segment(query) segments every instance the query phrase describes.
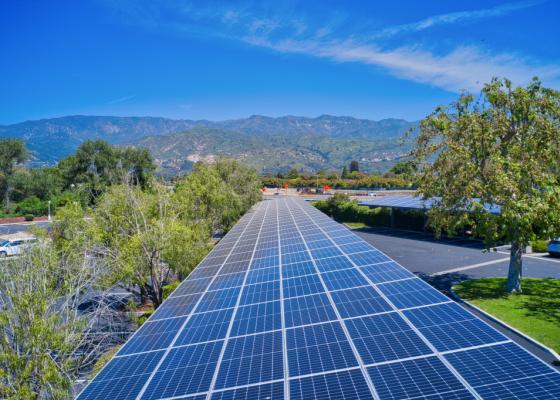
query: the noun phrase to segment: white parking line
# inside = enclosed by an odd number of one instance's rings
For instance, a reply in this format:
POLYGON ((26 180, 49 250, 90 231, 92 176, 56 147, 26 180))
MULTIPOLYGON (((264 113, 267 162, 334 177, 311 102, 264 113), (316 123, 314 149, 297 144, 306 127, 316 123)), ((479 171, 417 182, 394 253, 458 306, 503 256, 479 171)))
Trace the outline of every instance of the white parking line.
MULTIPOLYGON (((556 263, 560 263, 560 259, 553 259, 548 257, 532 255, 528 254, 523 254, 523 257, 528 258, 545 261, 556 263)), ((510 254, 509 252, 499 251, 497 251, 497 253, 504 254, 510 254)))
POLYGON ((456 268, 438 272, 430 274, 430 276, 437 276, 455 272, 459 272, 461 271, 473 269, 503 262, 509 260, 509 257, 505 258, 503 258, 499 259, 471 265, 456 268))

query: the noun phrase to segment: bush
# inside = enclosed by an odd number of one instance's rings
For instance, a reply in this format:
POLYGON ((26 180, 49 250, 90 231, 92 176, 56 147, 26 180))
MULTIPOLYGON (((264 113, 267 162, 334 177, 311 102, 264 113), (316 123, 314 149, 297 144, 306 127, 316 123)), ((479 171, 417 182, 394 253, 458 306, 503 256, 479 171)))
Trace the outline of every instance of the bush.
POLYGON ((547 246, 549 242, 548 240, 536 240, 531 242, 532 251, 534 252, 541 253, 547 252, 547 246))
POLYGON ((379 208, 372 209, 366 206, 361 206, 355 201, 351 201, 348 196, 340 193, 338 193, 327 200, 314 202, 315 207, 322 211, 333 218, 338 222, 360 222, 370 226, 390 226, 390 210, 379 208))
POLYGON ((163 287, 163 296, 162 296, 164 300, 180 285, 181 281, 177 280, 178 281, 174 281, 164 286, 163 287))
POLYGON ((33 221, 34 217, 35 216, 31 214, 27 214, 24 216, 24 220, 27 221, 33 221))
POLYGON ((40 216, 46 214, 48 209, 48 202, 42 201, 36 196, 31 196, 16 204, 15 211, 21 215, 31 214, 35 216, 40 216))

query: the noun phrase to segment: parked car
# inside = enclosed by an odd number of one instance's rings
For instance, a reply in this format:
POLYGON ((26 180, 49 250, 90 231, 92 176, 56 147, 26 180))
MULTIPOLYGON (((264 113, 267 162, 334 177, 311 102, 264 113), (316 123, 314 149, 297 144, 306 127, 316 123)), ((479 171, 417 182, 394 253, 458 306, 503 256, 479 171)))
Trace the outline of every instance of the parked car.
POLYGON ((550 255, 554 257, 560 257, 560 238, 555 238, 551 240, 547 246, 547 250, 550 255))
POLYGON ((27 249, 31 247, 36 243, 37 239, 33 237, 27 237, 23 238, 5 240, 0 243, 0 257, 14 256, 20 254, 27 249))

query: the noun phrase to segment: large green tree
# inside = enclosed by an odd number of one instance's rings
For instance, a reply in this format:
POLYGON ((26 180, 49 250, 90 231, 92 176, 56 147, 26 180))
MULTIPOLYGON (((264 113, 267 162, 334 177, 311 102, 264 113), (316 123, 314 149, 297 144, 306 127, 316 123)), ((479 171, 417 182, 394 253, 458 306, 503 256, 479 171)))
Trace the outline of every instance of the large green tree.
POLYGON ((10 202, 10 198, 12 187, 12 182, 15 166, 27 160, 28 154, 24 142, 18 139, 8 138, 2 138, 0 141, 0 183, 6 209, 9 208, 10 202))
POLYGON ((60 161, 58 165, 61 175, 64 179, 66 188, 75 188, 86 193, 90 203, 94 203, 98 197, 102 195, 110 185, 130 182, 144 187, 155 169, 151 155, 146 149, 126 148, 115 147, 104 141, 100 140, 92 141, 88 140, 82 143, 74 154, 60 161))
POLYGON ((488 247, 501 240, 511 244, 511 250, 507 286, 509 292, 521 292, 522 254, 524 247, 537 237, 550 237, 560 233, 560 92, 543 87, 540 81, 535 79, 526 87, 514 87, 510 81, 495 79, 484 86, 480 97, 464 94, 450 107, 441 107, 421 122, 414 155, 424 163, 420 179, 419 191, 425 197, 440 197, 436 207, 430 211, 430 221, 439 233, 443 228, 452 232, 466 225, 471 226, 476 234, 484 237, 488 247), (501 207, 499 215, 492 215, 486 211, 489 204, 501 207))

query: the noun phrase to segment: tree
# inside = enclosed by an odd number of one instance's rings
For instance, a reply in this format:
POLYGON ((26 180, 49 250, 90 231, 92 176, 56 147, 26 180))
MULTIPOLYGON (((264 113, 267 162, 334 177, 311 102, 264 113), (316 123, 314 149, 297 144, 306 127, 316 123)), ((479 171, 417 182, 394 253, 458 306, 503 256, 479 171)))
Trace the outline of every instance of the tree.
POLYGON ((395 175, 401 175, 410 176, 414 175, 417 171, 417 165, 416 161, 412 160, 408 160, 406 161, 402 161, 397 163, 391 168, 389 172, 395 175))
POLYGON ((351 173, 355 172, 359 172, 359 165, 358 161, 354 160, 352 160, 349 165, 349 172, 351 173))
POLYGON ((106 190, 111 185, 129 181, 143 187, 147 184, 155 169, 151 156, 147 150, 131 148, 117 148, 102 140, 93 141, 89 140, 82 143, 74 154, 60 161, 58 165, 65 182, 65 188, 76 187, 86 193, 90 204, 94 203, 106 190))
POLYGON ((291 168, 288 173, 287 176, 288 179, 295 179, 299 177, 299 170, 298 172, 297 168, 291 168))
POLYGON ((79 371, 92 365, 99 355, 111 347, 126 328, 119 320, 116 313, 112 308, 110 298, 106 297, 102 283, 108 267, 100 261, 88 257, 83 253, 75 253, 71 256, 52 247, 48 241, 41 239, 37 245, 17 258, 3 261, 0 275, 0 399, 67 399, 79 371), (98 294, 92 304, 93 293, 98 294), (90 303, 90 307, 83 306, 90 303))
POLYGON ((116 267, 118 279, 139 286, 141 297, 150 299, 156 309, 163 301, 163 286, 178 274, 185 277, 209 250, 209 234, 204 221, 189 224, 181 220, 181 213, 171 194, 166 187, 153 181, 144 191, 138 186, 127 184, 112 186, 101 198, 93 214, 93 221, 106 251, 105 258, 111 259, 116 267))
POLYGON ((344 166, 342 170, 341 177, 343 179, 347 179, 349 178, 349 174, 348 170, 346 166, 344 166))
POLYGON ((523 248, 536 237, 551 237, 560 233, 560 92, 544 88, 536 77, 527 87, 513 87, 510 81, 494 79, 484 87, 478 101, 472 95, 464 94, 452 106, 439 108, 420 123, 420 132, 413 155, 424 163, 420 178, 419 191, 425 197, 441 196, 435 208, 430 211, 430 222, 439 233, 444 228, 452 232, 465 225, 472 226, 475 234, 484 238, 488 247, 501 240, 511 244, 507 292, 521 292, 522 260, 523 248), (498 216, 489 215, 487 205, 497 205, 502 210, 498 216))
POLYGON ((28 154, 24 142, 18 139, 4 138, 0 140, 0 171, 2 183, 5 207, 8 209, 10 205, 10 197, 12 186, 12 182, 15 166, 27 160, 28 154))

